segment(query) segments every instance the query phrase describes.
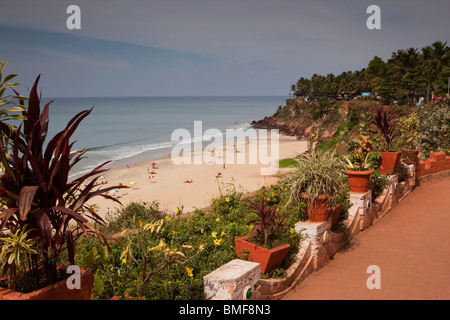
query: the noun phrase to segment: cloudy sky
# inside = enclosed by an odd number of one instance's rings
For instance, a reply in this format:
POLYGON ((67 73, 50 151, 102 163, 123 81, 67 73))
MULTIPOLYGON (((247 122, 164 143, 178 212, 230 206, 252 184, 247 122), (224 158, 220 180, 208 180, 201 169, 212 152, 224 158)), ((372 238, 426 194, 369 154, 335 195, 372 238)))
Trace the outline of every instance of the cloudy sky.
POLYGON ((15 0, 2 3, 0 14, 0 60, 9 59, 6 73, 19 73, 18 81, 30 87, 37 75, 41 74, 41 87, 44 96, 62 97, 101 96, 133 96, 262 95, 288 95, 291 84, 301 77, 310 77, 313 73, 324 74, 363 69, 375 55, 387 60, 396 49, 421 48, 438 40, 450 42, 450 0, 397 0, 393 1, 381 0, 177 0, 15 0), (377 4, 381 10, 381 30, 369 30, 366 26, 367 6, 377 4), (77 4, 81 10, 81 30, 69 30, 65 24, 70 15, 66 13, 67 6, 77 4))

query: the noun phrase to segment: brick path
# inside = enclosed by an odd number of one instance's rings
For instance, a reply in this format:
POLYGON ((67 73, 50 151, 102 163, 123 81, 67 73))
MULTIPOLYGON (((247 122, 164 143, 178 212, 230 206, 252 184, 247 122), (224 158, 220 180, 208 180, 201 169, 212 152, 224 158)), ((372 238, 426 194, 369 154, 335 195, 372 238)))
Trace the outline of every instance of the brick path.
POLYGON ((419 186, 377 223, 359 234, 353 240, 349 248, 336 254, 333 260, 293 288, 283 299, 289 300, 307 300, 336 299, 351 300, 400 299, 404 300, 422 299, 445 300, 450 299, 450 176, 439 180, 428 182, 419 186), (376 265, 380 267, 381 289, 368 289, 365 282, 372 275, 366 272, 369 265, 376 265))

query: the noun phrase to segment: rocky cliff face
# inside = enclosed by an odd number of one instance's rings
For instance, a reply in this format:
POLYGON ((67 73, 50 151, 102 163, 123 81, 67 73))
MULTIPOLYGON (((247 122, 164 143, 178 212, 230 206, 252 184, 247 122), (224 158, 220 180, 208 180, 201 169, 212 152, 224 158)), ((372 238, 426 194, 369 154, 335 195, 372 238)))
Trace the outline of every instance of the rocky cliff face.
POLYGON ((299 138, 305 138, 305 128, 301 124, 297 123, 287 122, 277 118, 273 116, 270 116, 258 121, 254 121, 250 124, 255 128, 262 129, 278 129, 280 133, 291 136, 296 136, 299 138))
POLYGON ((278 110, 274 115, 265 117, 264 119, 252 122, 252 126, 255 128, 278 129, 282 133, 287 135, 296 136, 300 139, 306 139, 310 137, 311 133, 314 133, 318 142, 325 141, 332 137, 340 123, 348 121, 352 109, 355 109, 358 116, 363 113, 373 111, 374 106, 378 104, 377 102, 352 100, 347 102, 331 102, 327 101, 323 102, 306 102, 293 99, 286 100, 286 106, 278 110))

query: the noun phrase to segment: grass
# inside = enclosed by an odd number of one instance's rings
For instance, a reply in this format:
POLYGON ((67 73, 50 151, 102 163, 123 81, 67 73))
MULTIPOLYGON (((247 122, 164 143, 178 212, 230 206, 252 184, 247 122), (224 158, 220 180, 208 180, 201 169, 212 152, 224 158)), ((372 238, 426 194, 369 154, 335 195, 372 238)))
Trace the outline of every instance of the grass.
POLYGON ((279 168, 284 168, 297 167, 298 165, 298 163, 296 159, 294 158, 286 158, 279 161, 279 168))

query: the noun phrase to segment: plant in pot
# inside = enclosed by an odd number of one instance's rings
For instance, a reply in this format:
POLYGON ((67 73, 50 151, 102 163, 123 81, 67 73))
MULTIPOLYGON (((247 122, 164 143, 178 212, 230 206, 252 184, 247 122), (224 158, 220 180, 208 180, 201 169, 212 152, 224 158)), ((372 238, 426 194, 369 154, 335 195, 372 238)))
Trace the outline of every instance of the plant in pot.
POLYGON ((338 204, 338 200, 342 194, 346 193, 345 184, 345 177, 343 173, 343 163, 337 155, 335 151, 322 152, 322 151, 313 152, 308 156, 297 158, 298 164, 294 170, 289 172, 283 177, 282 182, 285 186, 289 187, 290 195, 288 203, 292 201, 298 203, 305 202, 309 221, 327 221, 330 213, 338 204))
POLYGON ((392 144, 394 140, 399 134, 396 128, 398 119, 396 115, 394 115, 389 107, 377 106, 374 113, 373 119, 371 123, 375 125, 378 129, 384 140, 384 151, 380 151, 381 157, 381 161, 379 167, 380 173, 384 175, 386 173, 395 171, 399 163, 402 152, 392 151, 392 144))
POLYGON ((112 186, 101 189, 101 184, 97 183, 98 176, 106 170, 102 169, 108 162, 77 178, 69 181, 69 172, 83 157, 85 151, 74 153, 70 152, 73 145, 69 140, 82 120, 89 115, 92 109, 80 112, 71 119, 65 128, 46 143, 49 119, 49 103, 40 111, 40 98, 37 93, 38 76, 30 92, 28 107, 23 113, 24 118, 18 130, 11 130, 7 124, 0 120, 0 130, 12 143, 10 153, 6 152, 2 141, 0 139, 0 161, 4 169, 3 173, 0 177, 0 198, 3 205, 0 214, 0 234, 13 235, 12 240, 2 241, 2 250, 13 244, 26 259, 19 260, 12 255, 3 266, 3 275, 8 277, 2 281, 12 292, 0 295, 0 299, 89 299, 92 293, 93 273, 81 270, 81 290, 70 290, 66 284, 66 267, 58 264, 62 254, 66 255, 70 264, 74 265, 75 243, 82 234, 95 234, 107 245, 107 237, 98 231, 90 221, 104 225, 104 220, 85 204, 97 195, 121 203, 105 193, 124 186, 112 186), (86 180, 91 181, 84 187, 86 180))
POLYGON ((400 134, 400 144, 403 146, 402 151, 402 156, 405 162, 411 164, 417 162, 419 153, 418 147, 419 137, 419 131, 418 133, 419 125, 419 119, 417 113, 413 112, 408 116, 398 118, 398 130, 400 134))
POLYGON ((261 273, 265 274, 275 267, 279 266, 283 261, 290 249, 290 244, 279 244, 277 240, 282 233, 289 232, 286 220, 290 215, 281 213, 278 205, 271 205, 270 200, 265 197, 263 193, 259 193, 254 199, 247 200, 250 212, 256 215, 247 222, 253 225, 249 236, 240 237, 235 239, 235 243, 236 253, 238 257, 247 259, 249 261, 261 263, 261 273))
POLYGON ((360 192, 362 193, 367 192, 369 185, 371 176, 373 172, 371 168, 371 162, 370 160, 371 154, 375 147, 375 145, 368 137, 361 135, 360 139, 355 139, 350 145, 350 150, 352 150, 350 157, 345 155, 344 159, 346 160, 345 173, 348 177, 348 181, 350 192, 360 192))

